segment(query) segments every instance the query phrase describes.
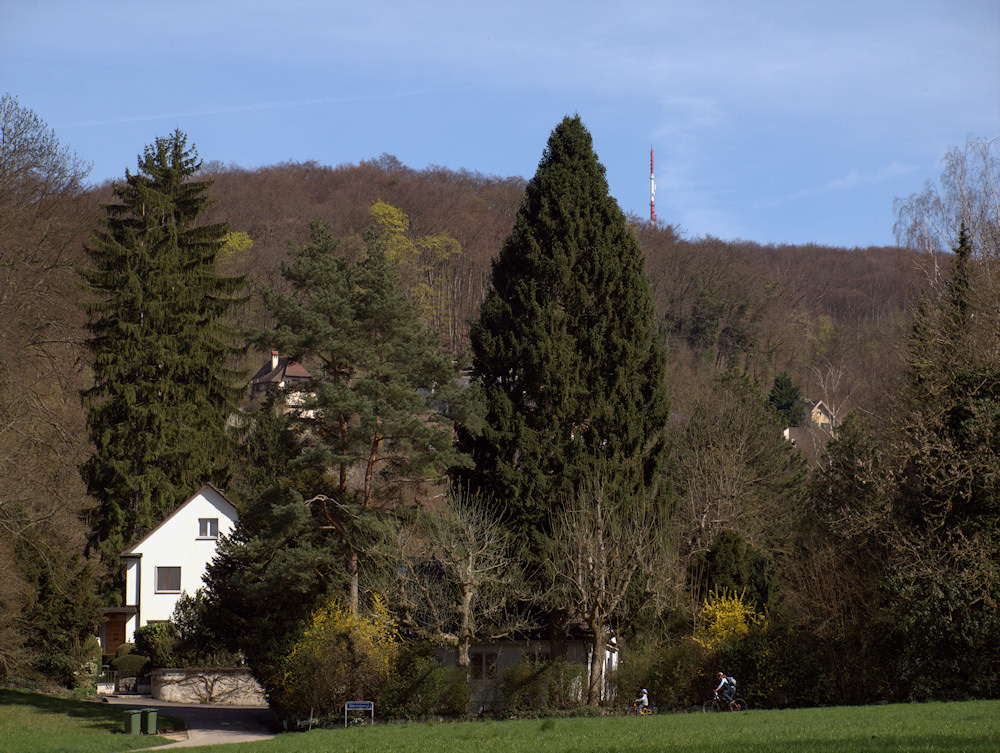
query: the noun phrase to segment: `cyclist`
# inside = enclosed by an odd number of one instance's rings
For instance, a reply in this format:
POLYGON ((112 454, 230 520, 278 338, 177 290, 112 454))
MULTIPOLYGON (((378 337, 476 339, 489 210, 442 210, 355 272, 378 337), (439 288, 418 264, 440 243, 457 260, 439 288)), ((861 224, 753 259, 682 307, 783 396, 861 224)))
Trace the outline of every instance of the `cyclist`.
POLYGON ((715 691, 716 696, 721 692, 726 699, 727 703, 732 704, 736 690, 736 682, 734 678, 726 675, 721 670, 718 674, 719 683, 715 691))
POLYGON ((643 688, 639 697, 634 701, 634 705, 642 709, 648 708, 649 704, 648 697, 648 693, 647 689, 643 688))

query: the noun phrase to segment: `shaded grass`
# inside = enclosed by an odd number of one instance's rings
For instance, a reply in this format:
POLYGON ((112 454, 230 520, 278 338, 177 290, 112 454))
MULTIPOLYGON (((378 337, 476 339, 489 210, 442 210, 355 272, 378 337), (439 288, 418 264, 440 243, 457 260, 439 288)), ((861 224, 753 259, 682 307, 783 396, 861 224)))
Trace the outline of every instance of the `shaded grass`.
POLYGON ((160 736, 138 736, 123 734, 124 707, 101 702, 76 700, 23 691, 0 689, 0 751, 12 753, 48 753, 55 751, 70 753, 111 753, 170 742, 160 736))
MULTIPOLYGON (((225 753, 442 753, 641 753, 683 752, 688 753, 717 753, 728 750, 751 753, 886 753, 890 752, 995 753, 1000 749, 1000 700, 962 703, 942 703, 763 711, 728 714, 668 714, 644 717, 615 717, 495 722, 392 724, 341 730, 325 730, 279 735, 275 740, 226 746, 225 753)), ((190 748, 192 752, 210 748, 190 748)))

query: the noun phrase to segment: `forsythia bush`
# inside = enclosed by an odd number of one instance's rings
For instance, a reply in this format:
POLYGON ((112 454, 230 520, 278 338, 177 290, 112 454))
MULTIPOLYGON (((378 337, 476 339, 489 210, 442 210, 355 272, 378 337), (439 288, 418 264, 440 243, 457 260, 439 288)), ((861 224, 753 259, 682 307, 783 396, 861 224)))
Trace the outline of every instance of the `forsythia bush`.
POLYGON ((343 713, 344 703, 349 700, 373 700, 383 684, 392 681, 401 643, 395 620, 382 599, 376 594, 368 615, 352 615, 349 607, 333 598, 313 613, 310 624, 285 660, 282 673, 272 685, 271 701, 279 717, 289 719, 309 717, 310 712, 321 718, 328 716, 336 718, 343 713))
POLYGON ((730 591, 713 589, 706 599, 702 611, 702 623, 695 640, 708 650, 717 650, 725 645, 745 638, 753 627, 759 627, 762 631, 767 629, 767 616, 756 612, 754 603, 745 600, 745 589, 738 594, 730 591))

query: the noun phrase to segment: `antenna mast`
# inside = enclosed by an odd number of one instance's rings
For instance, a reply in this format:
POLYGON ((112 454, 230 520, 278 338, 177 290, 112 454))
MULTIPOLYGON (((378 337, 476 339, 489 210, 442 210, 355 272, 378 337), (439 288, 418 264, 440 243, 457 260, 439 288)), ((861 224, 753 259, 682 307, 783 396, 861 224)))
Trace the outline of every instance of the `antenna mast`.
POLYGON ((650 155, 650 221, 652 225, 655 225, 657 221, 655 210, 655 194, 654 167, 654 154, 653 149, 651 146, 650 155))

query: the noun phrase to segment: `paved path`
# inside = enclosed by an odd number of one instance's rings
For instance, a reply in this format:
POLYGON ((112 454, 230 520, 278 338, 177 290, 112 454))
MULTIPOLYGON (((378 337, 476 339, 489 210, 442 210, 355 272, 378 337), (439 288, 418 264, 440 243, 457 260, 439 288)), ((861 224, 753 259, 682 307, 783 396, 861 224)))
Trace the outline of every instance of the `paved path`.
MULTIPOLYGON (((265 707, 245 707, 226 705, 196 704, 185 704, 155 700, 149 697, 137 696, 116 697, 108 697, 109 703, 127 708, 155 707, 160 713, 183 719, 188 732, 182 738, 172 743, 149 749, 161 750, 175 748, 264 740, 274 737, 271 712, 265 707)), ((141 745, 142 737, 136 736, 137 744, 141 745)))

